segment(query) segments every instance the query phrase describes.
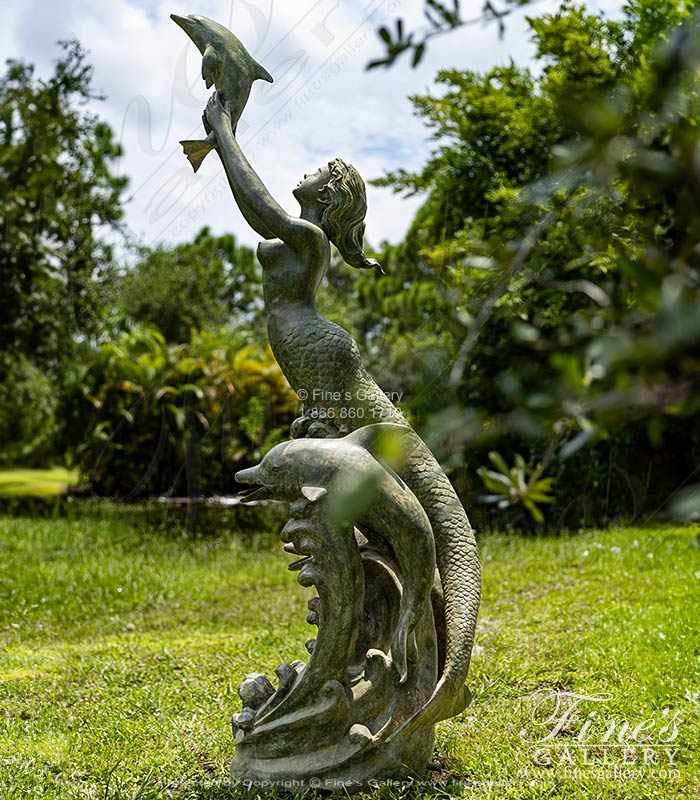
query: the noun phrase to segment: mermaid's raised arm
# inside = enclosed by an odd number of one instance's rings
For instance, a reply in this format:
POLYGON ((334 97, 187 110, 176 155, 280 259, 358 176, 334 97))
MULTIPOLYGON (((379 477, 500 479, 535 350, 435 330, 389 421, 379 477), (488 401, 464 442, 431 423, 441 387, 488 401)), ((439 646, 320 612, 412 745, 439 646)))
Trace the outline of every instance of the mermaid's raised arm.
POLYGON ((279 238, 296 250, 305 250, 311 241, 322 237, 322 231, 314 224, 290 215, 283 209, 271 195, 247 159, 235 138, 232 131, 230 118, 215 93, 209 101, 205 110, 206 117, 217 137, 218 149, 234 198, 246 220, 257 233, 267 239, 279 238))
POLYGON ((253 230, 259 235, 265 239, 272 239, 277 238, 277 234, 266 225, 258 215, 254 207, 249 204, 244 194, 236 183, 232 174, 229 168, 229 159, 221 153, 221 147, 220 144, 217 148, 235 201, 244 217, 253 230))

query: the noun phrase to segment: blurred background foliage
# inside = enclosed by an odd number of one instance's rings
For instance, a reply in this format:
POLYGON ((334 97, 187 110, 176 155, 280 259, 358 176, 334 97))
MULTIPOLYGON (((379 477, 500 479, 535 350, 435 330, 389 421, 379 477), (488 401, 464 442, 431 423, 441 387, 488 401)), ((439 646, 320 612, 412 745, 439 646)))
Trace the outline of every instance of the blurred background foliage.
POLYGON ((127 500, 156 495, 196 496, 233 491, 233 474, 251 459, 259 460, 265 451, 285 439, 299 402, 284 379, 269 349, 243 341, 235 331, 228 329, 192 331, 189 343, 168 344, 158 328, 135 325, 87 355, 73 373, 71 389, 65 392, 61 416, 66 445, 94 494, 127 500))
POLYGON ((652 513, 695 472, 699 427, 698 185, 699 172, 698 19, 691 3, 642 1, 626 3, 621 19, 611 20, 578 4, 564 4, 558 13, 529 19, 541 71, 536 74, 512 63, 485 73, 441 71, 441 94, 412 97, 417 114, 424 119, 436 144, 431 158, 420 173, 390 173, 375 183, 427 197, 402 245, 384 249, 392 268, 384 283, 404 281, 411 289, 398 293, 364 288, 366 303, 383 294, 386 346, 403 336, 413 295, 426 299, 421 305, 436 327, 453 333, 443 370, 428 358, 424 375, 439 391, 422 393, 407 404, 442 459, 453 466, 463 494, 484 491, 474 473, 495 443, 510 464, 520 453, 532 468, 554 477, 554 502, 547 511, 548 523, 561 526, 602 523, 611 517, 652 513))
MULTIPOLYGON (((387 276, 354 271, 335 256, 318 300, 321 311, 357 336, 368 368, 385 390, 403 395, 402 407, 445 465, 476 525, 575 527, 653 515, 700 471, 694 460, 700 444, 700 107, 699 83, 700 25, 693 3, 676 0, 630 0, 614 20, 574 2, 528 20, 538 65, 531 70, 510 62, 486 72, 441 70, 435 93, 410 98, 435 147, 421 171, 388 173, 374 183, 424 200, 403 242, 378 248, 387 276)), ((118 149, 107 126, 81 109, 91 92, 91 70, 78 43, 69 42, 48 82, 36 77, 31 66, 10 61, 0 84, 0 185, 7 199, 0 211, 4 234, 0 252, 0 460, 5 464, 75 463, 95 494, 132 498, 158 494, 231 492, 233 471, 284 437, 299 405, 263 344, 265 340, 260 271, 251 250, 203 229, 191 243, 151 247, 133 244, 120 226, 125 181, 111 172, 118 149), (130 264, 118 263, 113 246, 117 236, 130 264)), ((388 67, 406 52, 416 64, 432 39, 467 24, 459 4, 426 2, 427 29, 409 33, 401 24, 378 30, 388 67)), ((505 27, 510 6, 486 3, 483 14, 505 27)))

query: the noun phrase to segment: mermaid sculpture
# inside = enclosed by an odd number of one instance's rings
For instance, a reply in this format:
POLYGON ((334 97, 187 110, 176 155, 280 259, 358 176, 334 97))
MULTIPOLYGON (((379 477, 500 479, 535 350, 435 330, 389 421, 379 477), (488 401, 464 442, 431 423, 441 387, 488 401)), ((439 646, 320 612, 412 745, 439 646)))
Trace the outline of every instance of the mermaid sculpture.
POLYGON ((240 687, 244 710, 233 718, 237 747, 232 774, 251 779, 304 782, 312 777, 328 786, 423 774, 432 753, 434 723, 462 712, 470 698, 466 683, 480 597, 480 569, 475 537, 453 486, 428 448, 363 367, 358 346, 347 331, 321 316, 315 304, 316 292, 329 265, 332 242, 350 267, 381 270, 380 264, 363 253, 366 206, 365 184, 356 169, 338 158, 302 179, 293 192, 302 209, 299 217, 290 216, 272 197, 236 142, 228 104, 215 92, 205 110, 205 127, 211 131, 235 201, 247 222, 263 239, 257 251, 262 270, 268 333, 272 350, 290 385, 305 402, 303 414, 292 426, 293 441, 274 448, 257 468, 239 473, 239 481, 261 485, 256 495, 289 501, 292 518, 281 535, 288 551, 303 557, 289 568, 299 570, 299 583, 317 588, 320 597, 310 599, 309 623, 320 625, 317 639, 307 644, 312 660, 279 666, 277 691, 264 676, 252 674, 240 687), (381 438, 398 434, 404 456, 390 466, 383 457, 381 438), (378 474, 366 464, 382 465, 378 474))

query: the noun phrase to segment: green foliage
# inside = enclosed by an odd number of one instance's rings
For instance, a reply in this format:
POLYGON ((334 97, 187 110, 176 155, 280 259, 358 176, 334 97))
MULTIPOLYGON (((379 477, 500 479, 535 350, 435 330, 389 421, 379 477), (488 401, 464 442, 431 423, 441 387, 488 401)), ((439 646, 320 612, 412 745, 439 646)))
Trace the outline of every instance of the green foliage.
POLYGON ((487 503, 495 503, 500 510, 523 506, 535 522, 541 525, 544 521, 544 516, 538 504, 553 502, 551 493, 554 477, 541 478, 542 466, 535 468, 528 465, 520 454, 516 454, 514 467, 509 467, 501 455, 495 451, 490 451, 489 458, 497 470, 490 470, 483 466, 477 471, 487 490, 493 493, 482 498, 487 503))
POLYGON ((46 463, 53 451, 55 417, 57 402, 54 383, 46 374, 22 354, 0 354, 0 444, 0 467, 18 463, 29 466, 46 463))
POLYGON ((72 442, 76 461, 94 494, 131 499, 141 496, 166 493, 192 496, 233 490, 233 473, 245 463, 261 458, 263 451, 284 438, 298 404, 269 351, 241 343, 230 330, 194 332, 190 343, 170 346, 156 329, 136 326, 86 356, 64 410, 66 441, 72 442))
POLYGON ((103 236, 106 229, 118 230, 122 215, 121 196, 127 181, 111 174, 111 165, 121 152, 108 127, 81 107, 97 97, 91 87, 92 69, 86 62, 85 52, 76 41, 62 43, 63 51, 49 80, 37 78, 32 65, 10 60, 0 80, 0 330, 0 463, 48 466, 55 457, 54 440, 55 413, 61 384, 60 372, 73 355, 78 338, 92 337, 100 330, 113 266, 111 247, 103 236))
MULTIPOLYGON (((386 277, 346 269, 336 257, 322 289, 320 307, 361 341, 366 365, 387 391, 401 395, 404 411, 431 442, 467 501, 481 494, 477 473, 493 447, 509 462, 544 463, 556 479, 548 522, 574 525, 659 507, 693 469, 691 449, 700 443, 700 224, 697 155, 700 145, 699 36, 692 5, 675 0, 630 0, 615 21, 573 3, 529 21, 540 69, 531 71, 509 63, 486 72, 442 70, 435 94, 415 96, 412 102, 433 136, 434 150, 424 168, 414 173, 398 170, 377 182, 399 192, 423 194, 425 201, 401 246, 383 248, 386 277)), ((97 235, 98 225, 118 226, 123 182, 110 175, 109 164, 119 153, 108 129, 80 108, 92 94, 84 52, 70 43, 49 82, 38 81, 29 66, 11 62, 0 86, 0 188, 7 198, 0 219, 7 233, 0 252, 0 353, 0 430, 4 459, 48 462, 53 419, 59 419, 59 448, 72 452, 99 492, 127 496, 167 491, 224 491, 248 448, 252 459, 279 438, 295 403, 268 356, 244 347, 262 335, 260 274, 249 249, 204 230, 190 243, 141 251, 137 264, 115 280, 110 249, 97 235), (111 328, 104 322, 106 292, 112 292, 111 328), (216 332, 226 323, 236 332, 216 332)), ((458 4, 427 2, 430 35, 467 23, 458 4)), ((397 25, 381 33, 386 44, 420 59, 426 42, 397 25)))
MULTIPOLYGON (((444 238, 450 238, 465 230, 464 238, 487 239, 491 228, 500 221, 492 209, 516 199, 504 193, 505 188, 524 184, 543 174, 549 162, 552 145, 564 135, 563 125, 547 97, 541 95, 531 73, 512 64, 504 67, 497 67, 484 74, 448 70, 439 72, 435 81, 446 89, 437 96, 415 96, 411 98, 417 114, 424 118, 432 133, 431 138, 441 143, 421 173, 411 174, 401 170, 373 182, 409 194, 428 192, 429 198, 418 214, 408 234, 406 246, 416 253, 429 244, 434 246, 444 238)), ((443 254, 433 251, 432 262, 438 262, 443 254)), ((515 222, 523 216, 518 213, 515 222)))
POLYGON ((254 326, 259 335, 261 327, 260 319, 263 306, 260 268, 255 262, 253 253, 249 248, 238 246, 233 235, 213 237, 207 228, 203 228, 192 241, 171 247, 161 245, 153 249, 143 248, 139 262, 122 276, 117 302, 122 314, 133 321, 157 327, 169 343, 189 342, 193 332, 206 328, 217 328, 235 318, 239 328, 254 326))
POLYGON ((403 53, 411 53, 411 66, 415 68, 421 61, 431 40, 467 25, 496 22, 500 36, 505 32, 505 20, 515 7, 527 4, 531 0, 503 0, 499 3, 492 0, 484 0, 479 15, 472 18, 464 17, 460 0, 425 0, 423 14, 428 24, 412 31, 407 30, 402 18, 397 18, 392 26, 388 27, 384 25, 377 29, 377 33, 386 51, 383 57, 371 61, 366 65, 368 70, 381 66, 388 67, 394 64, 403 53))
POLYGON ((8 61, 6 74, 0 78, 0 212, 0 286, 0 352, 20 353, 54 374, 62 361, 70 356, 75 334, 91 334, 98 328, 104 300, 100 290, 112 266, 111 248, 102 237, 103 228, 116 228, 122 216, 120 201, 127 180, 110 174, 111 164, 121 153, 108 126, 80 107, 96 96, 91 88, 92 68, 85 62, 86 53, 75 40, 63 44, 63 52, 49 80, 35 78, 33 66, 17 61, 8 61))
MULTIPOLYGON (((694 433, 700 423, 700 313, 700 221, 696 161, 699 146, 698 19, 688 4, 663 0, 628 2, 621 19, 613 21, 573 3, 529 21, 542 71, 538 76, 511 63, 482 74, 452 70, 439 72, 440 94, 412 98, 417 111, 432 131, 436 149, 423 169, 414 174, 399 170, 376 182, 402 192, 427 196, 402 246, 385 250, 388 275, 369 290, 366 276, 355 283, 369 314, 383 320, 376 333, 390 349, 409 331, 418 353, 436 324, 449 334, 442 373, 429 375, 431 408, 424 407, 426 389, 415 400, 446 463, 475 470, 495 441, 508 460, 529 448, 535 464, 555 446, 555 473, 576 474, 589 457, 586 448, 597 447, 600 470, 592 478, 601 488, 592 499, 594 518, 606 519, 612 498, 602 490, 616 467, 651 486, 647 500, 664 501, 653 489, 672 475, 677 485, 687 477, 687 461, 674 451, 683 446, 678 421, 694 433), (408 310, 412 294, 422 311, 408 310), (613 443, 624 429, 627 444, 613 443)), ((556 483, 556 515, 580 497, 581 485, 575 480, 556 483)))

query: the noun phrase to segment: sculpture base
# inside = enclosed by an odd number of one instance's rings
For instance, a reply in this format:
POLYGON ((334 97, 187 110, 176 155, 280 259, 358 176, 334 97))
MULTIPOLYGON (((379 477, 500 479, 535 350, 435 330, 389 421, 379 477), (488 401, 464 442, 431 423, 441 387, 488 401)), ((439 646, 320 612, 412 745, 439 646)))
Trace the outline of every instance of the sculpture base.
POLYGON ((425 730, 407 739, 399 738, 389 744, 380 744, 373 748, 355 746, 355 752, 340 741, 336 747, 315 753, 303 752, 301 742, 299 753, 295 756, 272 759, 257 758, 251 753, 237 753, 232 763, 231 776, 234 783, 263 791, 291 792, 344 790, 349 793, 362 791, 386 784, 402 783, 425 778, 433 754, 434 734, 432 730, 425 730), (338 762, 329 767, 329 762, 338 762))

